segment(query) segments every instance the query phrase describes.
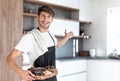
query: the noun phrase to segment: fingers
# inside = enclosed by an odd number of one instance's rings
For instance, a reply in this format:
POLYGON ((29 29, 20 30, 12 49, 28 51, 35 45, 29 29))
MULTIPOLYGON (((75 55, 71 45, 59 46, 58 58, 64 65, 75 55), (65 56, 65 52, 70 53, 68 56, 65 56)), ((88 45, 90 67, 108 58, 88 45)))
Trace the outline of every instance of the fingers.
POLYGON ((36 80, 32 77, 30 76, 29 76, 27 77, 28 81, 36 80))
POLYGON ((45 80, 46 77, 41 76, 41 80, 45 80))
POLYGON ((28 71, 29 75, 33 77, 35 77, 35 75, 30 71, 28 71))
POLYGON ((73 34, 73 32, 72 31, 68 32, 67 31, 65 28, 65 35, 68 34, 74 35, 73 34))
POLYGON ((29 74, 28 78, 31 80, 35 80, 35 76, 32 72, 31 74, 31 71, 28 71, 28 76, 29 74))
POLYGON ((73 32, 72 31, 68 32, 72 35, 73 35, 73 32))
POLYGON ((23 79, 26 81, 31 81, 35 80, 35 75, 33 74, 29 71, 25 71, 25 73, 23 75, 23 79))
POLYGON ((72 38, 74 34, 72 33, 74 32, 69 32, 67 33, 69 38, 72 38))
POLYGON ((31 81, 35 80, 35 75, 30 72, 31 71, 25 70, 23 70, 19 73, 23 81, 31 81))

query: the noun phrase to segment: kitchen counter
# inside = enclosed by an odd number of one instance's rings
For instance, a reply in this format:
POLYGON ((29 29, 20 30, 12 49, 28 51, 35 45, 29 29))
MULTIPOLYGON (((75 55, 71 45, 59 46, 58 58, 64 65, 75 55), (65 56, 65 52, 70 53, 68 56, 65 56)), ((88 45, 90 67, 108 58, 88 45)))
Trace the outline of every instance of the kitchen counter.
POLYGON ((115 58, 103 57, 84 57, 78 56, 76 57, 67 57, 57 58, 56 60, 62 61, 75 60, 109 60, 112 61, 110 60, 114 61, 112 60, 116 61, 120 61, 120 58, 115 58))
POLYGON ((56 59, 61 61, 64 60, 64 61, 71 60, 79 60, 77 59, 82 60, 86 60, 88 58, 86 57, 60 57, 62 58, 58 58, 56 59))

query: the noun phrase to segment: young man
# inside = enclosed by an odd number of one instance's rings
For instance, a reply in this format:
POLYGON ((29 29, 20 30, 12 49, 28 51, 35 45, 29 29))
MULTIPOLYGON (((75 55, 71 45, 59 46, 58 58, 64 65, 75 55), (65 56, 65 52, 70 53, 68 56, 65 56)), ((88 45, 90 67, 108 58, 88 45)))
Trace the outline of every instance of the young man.
MULTIPOLYGON (((24 35, 16 46, 7 57, 7 62, 10 67, 19 74, 23 81, 31 81, 35 80, 35 75, 31 73, 31 72, 27 70, 23 70, 19 67, 15 61, 16 57, 20 56, 18 55, 25 53, 23 54, 28 54, 30 60, 31 66, 32 67, 45 67, 49 65, 50 66, 54 65, 55 67, 55 46, 59 48, 60 47, 69 39, 73 37, 73 33, 72 32, 68 32, 68 34, 65 30, 65 36, 60 40, 58 42, 54 35, 49 32, 49 27, 51 23, 53 20, 53 18, 55 14, 52 9, 48 6, 44 5, 45 6, 40 7, 38 11, 38 22, 39 24, 38 29, 34 29, 28 33, 24 35)), ((48 79, 40 78, 42 79, 38 81, 57 81, 56 77, 53 77, 48 79)))

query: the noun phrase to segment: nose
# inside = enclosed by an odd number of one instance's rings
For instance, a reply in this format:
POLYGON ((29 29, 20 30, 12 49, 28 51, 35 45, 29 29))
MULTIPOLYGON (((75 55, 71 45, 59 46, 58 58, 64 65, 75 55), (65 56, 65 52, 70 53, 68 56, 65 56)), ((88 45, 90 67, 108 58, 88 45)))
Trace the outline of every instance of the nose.
POLYGON ((43 21, 44 19, 44 21, 48 21, 48 17, 44 17, 43 21))

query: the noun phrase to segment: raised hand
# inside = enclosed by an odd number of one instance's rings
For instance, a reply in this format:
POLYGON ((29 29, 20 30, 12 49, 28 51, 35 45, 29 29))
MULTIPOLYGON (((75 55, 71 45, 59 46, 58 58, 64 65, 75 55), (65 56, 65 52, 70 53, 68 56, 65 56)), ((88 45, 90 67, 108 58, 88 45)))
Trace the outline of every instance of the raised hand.
POLYGON ((74 35, 72 31, 69 32, 68 33, 66 29, 65 31, 65 37, 67 37, 69 39, 73 37, 74 35))

